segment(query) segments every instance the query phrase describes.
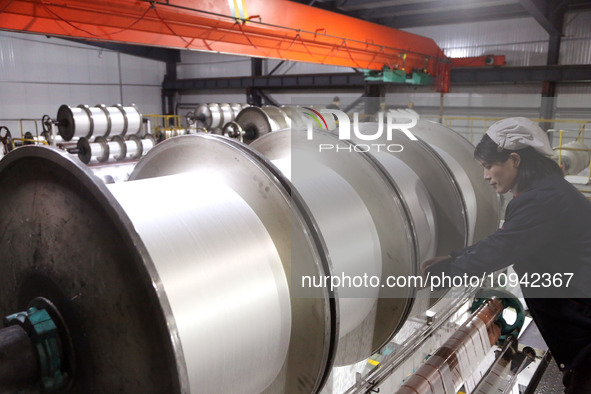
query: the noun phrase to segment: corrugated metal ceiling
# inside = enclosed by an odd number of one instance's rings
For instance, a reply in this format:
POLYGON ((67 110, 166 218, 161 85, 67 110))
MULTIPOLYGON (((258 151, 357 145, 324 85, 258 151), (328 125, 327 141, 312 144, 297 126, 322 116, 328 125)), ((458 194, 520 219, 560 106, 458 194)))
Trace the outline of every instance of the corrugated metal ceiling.
POLYGON ((548 30, 553 24, 553 16, 571 9, 582 8, 591 8, 591 0, 443 0, 292 0, 300 3, 341 13, 357 18, 387 26, 400 29, 412 27, 425 26, 515 18, 529 16, 533 17, 548 30))

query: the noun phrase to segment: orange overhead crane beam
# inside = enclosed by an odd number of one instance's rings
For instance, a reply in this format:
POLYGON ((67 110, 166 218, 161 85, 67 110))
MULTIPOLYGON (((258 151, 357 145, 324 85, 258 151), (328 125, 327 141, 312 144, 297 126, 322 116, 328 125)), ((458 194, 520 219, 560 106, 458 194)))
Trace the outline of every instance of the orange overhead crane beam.
POLYGON ((425 72, 439 78, 439 89, 447 92, 449 85, 449 69, 451 62, 431 39, 301 4, 283 0, 176 0, 158 1, 136 0, 0 0, 0 29, 89 39, 198 50, 344 66, 365 69, 381 70, 386 66, 396 70, 425 72))

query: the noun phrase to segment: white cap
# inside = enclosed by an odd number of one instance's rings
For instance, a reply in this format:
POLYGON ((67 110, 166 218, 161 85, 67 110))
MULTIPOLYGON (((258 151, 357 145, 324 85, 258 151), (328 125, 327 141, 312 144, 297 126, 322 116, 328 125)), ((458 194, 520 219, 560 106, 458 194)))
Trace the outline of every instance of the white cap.
POLYGON ((538 153, 545 155, 552 155, 553 151, 550 145, 547 135, 537 124, 526 118, 522 117, 514 117, 498 121, 489 127, 486 133, 493 141, 499 145, 499 149, 518 150, 532 146, 538 153))

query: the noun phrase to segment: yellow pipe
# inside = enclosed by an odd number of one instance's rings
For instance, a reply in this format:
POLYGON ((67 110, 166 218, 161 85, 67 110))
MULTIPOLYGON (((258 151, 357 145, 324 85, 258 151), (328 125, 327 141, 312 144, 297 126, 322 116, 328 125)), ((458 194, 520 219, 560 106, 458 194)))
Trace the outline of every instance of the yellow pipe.
POLYGON ((23 130, 23 121, 30 121, 34 122, 35 126, 35 136, 38 137, 39 137, 39 133, 38 126, 37 121, 38 123, 38 119, 30 119, 24 118, 19 120, 21 133, 21 137, 25 136, 24 135, 23 130))
POLYGON ((558 164, 561 168, 561 164, 562 146, 562 142, 563 138, 564 130, 559 130, 559 149, 558 164))
POLYGON ((38 139, 19 138, 12 138, 12 147, 14 150, 15 146, 14 141, 20 141, 24 143, 25 142, 32 142, 36 144, 40 144, 49 145, 47 141, 38 139))

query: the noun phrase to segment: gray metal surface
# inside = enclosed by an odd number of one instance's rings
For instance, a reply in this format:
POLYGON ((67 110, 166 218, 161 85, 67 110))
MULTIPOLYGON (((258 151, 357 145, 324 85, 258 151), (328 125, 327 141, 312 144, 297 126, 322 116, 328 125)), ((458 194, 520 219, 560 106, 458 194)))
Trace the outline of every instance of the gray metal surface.
POLYGON ((247 107, 249 105, 237 103, 232 103, 230 104, 233 114, 233 119, 237 118, 236 117, 242 109, 247 107))
POLYGON ((299 106, 284 106, 286 105, 280 107, 285 112, 288 117, 290 121, 288 126, 295 129, 301 129, 306 127, 306 121, 301 110, 299 106))
POLYGON ((290 120, 286 113, 284 112, 282 108, 270 105, 266 105, 260 108, 267 114, 267 116, 271 119, 271 123, 276 125, 273 130, 279 129, 283 129, 289 127, 290 120))
MULTIPOLYGON (((460 192, 448 167, 430 146, 422 140, 412 141, 400 131, 394 129, 391 137, 388 141, 386 137, 370 142, 378 144, 397 144, 403 147, 403 151, 392 153, 370 153, 380 161, 387 160, 385 155, 390 155, 400 160, 416 174, 427 190, 434 209, 436 226, 438 230, 436 251, 436 255, 447 255, 450 251, 459 249, 466 246, 468 234, 468 228, 467 217, 460 192)), ((411 207, 419 201, 413 201, 413 191, 405 189, 401 184, 400 191, 406 204, 413 210, 420 207, 411 207)), ((394 182, 400 182, 400 176, 393 167, 388 173, 394 182)), ((377 126, 376 122, 360 125, 361 131, 366 127, 374 131, 377 126)), ((417 237, 423 237, 419 233, 417 237)))
POLYGON ((409 130, 415 135, 437 149, 439 155, 448 165, 461 192, 468 216, 469 232, 469 244, 476 242, 497 230, 499 226, 500 208, 500 200, 498 195, 483 178, 482 169, 473 157, 474 147, 470 142, 454 131, 438 123, 424 120, 419 120, 416 126, 409 130))
POLYGON ((143 392, 147 393, 188 392, 188 377, 166 293, 144 245, 126 214, 104 184, 79 162, 54 149, 36 146, 16 149, 0 161, 0 227, 0 314, 4 316, 24 309, 33 298, 41 296, 51 300, 60 311, 72 334, 77 366, 72 392, 143 392))
POLYGON ((216 128, 221 126, 222 113, 219 105, 214 103, 206 104, 208 103, 203 103, 198 105, 194 113, 194 118, 198 127, 204 127, 208 129, 212 128, 216 128))
POLYGON ((277 130, 289 127, 290 120, 282 109, 278 107, 269 106, 265 106, 260 108, 256 107, 249 107, 242 110, 234 121, 240 125, 245 134, 243 139, 245 143, 249 143, 264 135, 277 130))
MULTIPOLYGON (((256 386, 258 377, 267 379, 273 374, 274 380, 265 392, 311 393, 319 388, 332 361, 335 338, 334 318, 327 288, 310 289, 309 299, 292 294, 294 273, 317 276, 323 273, 322 259, 311 236, 312 232, 291 200, 285 187, 268 168, 266 162, 245 146, 228 139, 207 135, 193 135, 174 138, 156 146, 137 165, 131 177, 132 182, 145 182, 185 173, 187 182, 194 184, 187 203, 198 206, 194 221, 205 224, 190 231, 195 239, 187 239, 181 244, 192 243, 192 255, 184 265, 197 277, 194 282, 182 280, 173 272, 163 275, 164 284, 178 294, 170 297, 176 315, 210 316, 206 321, 197 320, 180 328, 191 381, 203 392, 257 392, 266 389, 264 385, 256 386), (278 256, 280 275, 253 278, 257 266, 267 253, 278 256), (286 294, 281 288, 281 275, 291 290, 291 312, 289 323, 282 318, 273 319, 273 311, 286 294), (188 297, 198 309, 192 312, 175 309, 177 303, 181 309, 188 297), (220 193, 212 193, 217 189, 236 195, 229 201, 220 193), (277 352, 284 345, 288 355, 277 352), (262 292, 266 285, 277 290, 262 292), (187 282, 186 294, 182 294, 183 282, 187 282), (214 315, 202 312, 209 311, 219 311, 214 315), (224 184, 222 189, 214 180, 224 184), (287 332, 287 339, 279 336, 287 332), (282 338, 277 344, 272 340, 282 338)), ((162 243, 153 253, 163 256, 156 263, 159 271, 171 270, 169 257, 178 254, 162 243)), ((140 234, 149 236, 154 229, 140 229, 140 234)), ((129 207, 133 206, 134 197, 130 197, 129 207)))
MULTIPOLYGON (((380 276, 383 284, 388 275, 408 275, 416 272, 417 247, 409 229, 408 216, 403 207, 393 196, 394 192, 389 182, 364 154, 352 153, 317 153, 318 143, 337 144, 343 148, 351 145, 347 142, 340 141, 332 134, 314 131, 314 142, 307 141, 305 132, 282 130, 270 134, 256 141, 252 146, 270 160, 289 177, 306 202, 326 244, 333 269, 325 275, 359 275, 364 273, 380 276)), ((350 364, 368 357, 390 339, 404 321, 412 304, 414 289, 385 287, 376 289, 369 287, 356 292, 344 288, 337 289, 339 318, 339 340, 336 365, 350 364)))
POLYGON ((230 104, 226 103, 222 103, 220 104, 219 105, 221 114, 222 114, 219 127, 221 128, 222 127, 229 122, 234 120, 235 116, 232 108, 230 104))
MULTIPOLYGON (((397 197, 406 208, 411 218, 412 230, 413 235, 417 240, 419 248, 419 263, 427 260, 435 255, 438 246, 437 239, 437 217, 434 202, 425 185, 416 172, 402 160, 401 153, 413 142, 402 138, 395 138, 399 142, 390 149, 394 152, 389 152, 387 147, 394 142, 384 136, 370 142, 374 144, 382 144, 381 149, 367 149, 367 141, 363 141, 353 134, 352 141, 362 150, 368 150, 367 155, 372 158, 388 178, 396 192, 397 197)), ((359 132, 366 134, 372 134, 377 127, 377 123, 360 123, 359 132)), ((413 155, 418 154, 413 151, 413 155)))
POLYGON ((561 146, 554 147, 555 151, 552 160, 553 158, 557 163, 560 155, 561 166, 564 170, 564 175, 576 175, 589 166, 590 158, 590 153, 587 151, 582 151, 589 148, 586 145, 578 141, 573 141, 562 145, 562 148, 567 148, 560 151, 561 146), (580 149, 578 150, 567 150, 569 149, 580 149))
MULTIPOLYGON (((325 122, 326 122, 327 129, 328 131, 332 131, 336 129, 337 127, 336 118, 333 116, 328 115, 324 115, 323 117, 325 122)), ((327 109, 325 105, 311 105, 307 107, 315 110, 319 111, 323 109, 327 109)), ((304 109, 305 107, 300 106, 300 109, 304 109)))

